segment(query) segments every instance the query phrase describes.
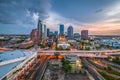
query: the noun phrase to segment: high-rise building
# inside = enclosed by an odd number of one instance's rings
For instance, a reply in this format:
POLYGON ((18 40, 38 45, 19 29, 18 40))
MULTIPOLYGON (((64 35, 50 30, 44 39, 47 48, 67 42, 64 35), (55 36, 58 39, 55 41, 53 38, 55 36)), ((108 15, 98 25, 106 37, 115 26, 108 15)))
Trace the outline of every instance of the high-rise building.
POLYGON ((71 26, 69 26, 67 30, 68 38, 69 39, 73 39, 73 27, 71 26))
POLYGON ((42 21, 40 20, 38 20, 38 25, 37 25, 39 33, 39 40, 42 40, 42 21))
POLYGON ((54 34, 51 30, 49 33, 49 36, 53 36, 54 34))
POLYGON ((58 36, 58 31, 54 31, 55 36, 58 36))
POLYGON ((47 37, 49 37, 49 36, 50 31, 48 27, 47 29, 47 37))
POLYGON ((39 33, 38 29, 33 29, 30 35, 31 40, 35 43, 38 43, 39 41, 39 33))
POLYGON ((82 30, 81 33, 81 40, 88 40, 88 30, 82 30))
POLYGON ((44 39, 48 38, 47 37, 47 29, 45 24, 44 26, 44 39))
POLYGON ((59 35, 64 35, 64 25, 62 24, 60 24, 59 33, 59 35))
POLYGON ((76 41, 80 41, 80 34, 78 33, 74 33, 74 38, 76 41))
POLYGON ((67 32, 65 32, 65 36, 67 37, 67 32))

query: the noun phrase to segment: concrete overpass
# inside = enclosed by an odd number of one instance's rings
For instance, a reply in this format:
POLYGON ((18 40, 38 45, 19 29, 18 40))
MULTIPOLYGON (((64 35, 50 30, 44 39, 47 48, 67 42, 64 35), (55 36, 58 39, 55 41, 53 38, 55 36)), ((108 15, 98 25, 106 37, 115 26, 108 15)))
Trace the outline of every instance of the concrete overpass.
POLYGON ((0 61, 0 66, 1 66, 13 63, 25 60, 27 58, 25 57, 22 57, 14 59, 1 62, 0 61))
POLYGON ((72 52, 78 53, 76 52, 81 53, 115 53, 120 52, 120 49, 112 50, 100 50, 94 51, 96 50, 91 51, 83 50, 40 50, 39 48, 38 52, 43 52, 47 53, 52 52, 59 52, 63 53, 65 52, 74 53, 72 52))
POLYGON ((119 55, 120 54, 120 50, 109 50, 95 51, 91 51, 77 50, 70 50, 72 51, 68 50, 69 51, 65 50, 38 50, 37 55, 54 55, 54 53, 59 53, 61 55, 65 55, 72 54, 83 57, 95 57, 102 58, 106 58, 110 55, 114 54, 118 54, 119 55))

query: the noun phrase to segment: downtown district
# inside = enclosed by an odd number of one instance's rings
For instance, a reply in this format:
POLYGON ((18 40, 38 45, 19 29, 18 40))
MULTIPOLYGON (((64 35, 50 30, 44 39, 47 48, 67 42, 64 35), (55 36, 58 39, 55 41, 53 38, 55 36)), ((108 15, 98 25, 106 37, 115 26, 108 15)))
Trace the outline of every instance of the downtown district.
POLYGON ((3 70, 2 68, 17 62, 20 62, 8 71, 7 70, 5 75, 1 74, 1 80, 120 80, 120 49, 120 36, 100 35, 90 35, 88 34, 88 30, 83 30, 81 31, 81 35, 78 33, 74 33, 74 29, 71 25, 67 28, 67 32, 64 32, 64 25, 62 24, 59 25, 59 34, 57 30, 53 32, 48 28, 46 26, 42 21, 38 20, 38 23, 37 28, 32 30, 30 34, 31 35, 0 35, 0 47, 1 45, 0 52, 1 50, 0 59, 0 69, 3 70), (31 53, 25 53, 26 51, 28 52, 29 51, 31 53), (5 64, 4 61, 8 61, 5 64), (8 57, 6 59, 6 56, 10 56, 8 57), (11 57, 11 59, 8 58, 11 57), (4 53, 5 55, 2 54, 4 53))

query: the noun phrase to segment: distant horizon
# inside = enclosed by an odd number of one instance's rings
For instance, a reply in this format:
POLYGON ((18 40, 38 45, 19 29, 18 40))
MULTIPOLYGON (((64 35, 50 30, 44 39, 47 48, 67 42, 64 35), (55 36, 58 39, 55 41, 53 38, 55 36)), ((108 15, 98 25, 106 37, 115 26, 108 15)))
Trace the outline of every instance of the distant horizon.
MULTIPOLYGON (((89 34, 87 35, 92 36, 120 36, 120 35, 115 34, 117 35, 113 34, 115 35, 110 35, 100 34, 102 35, 98 34, 99 35, 95 34, 97 35, 91 34, 93 35, 89 34)), ((0 34, 0 36, 3 35, 28 35, 29 36, 31 34, 0 34)), ((79 34, 81 35, 80 32, 79 34)))

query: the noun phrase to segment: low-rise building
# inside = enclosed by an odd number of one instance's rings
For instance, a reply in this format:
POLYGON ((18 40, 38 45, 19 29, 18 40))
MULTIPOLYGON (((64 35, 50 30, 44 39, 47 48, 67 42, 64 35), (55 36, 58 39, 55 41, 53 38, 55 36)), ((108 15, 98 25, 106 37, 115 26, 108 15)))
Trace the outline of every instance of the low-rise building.
POLYGON ((88 30, 82 30, 81 33, 81 39, 84 40, 88 40, 89 38, 88 34, 88 30))
POLYGON ((107 45, 111 46, 115 48, 120 48, 120 41, 118 40, 106 39, 102 40, 101 41, 100 39, 99 44, 107 45))
POLYGON ((71 68, 71 73, 79 73, 80 72, 82 67, 80 58, 76 55, 65 55, 65 60, 71 61, 70 62, 70 63, 72 70, 71 68))
POLYGON ((74 33, 74 40, 79 41, 80 41, 80 34, 78 33, 74 33))
POLYGON ((22 49, 31 47, 32 45, 33 47, 33 41, 30 41, 22 43, 19 45, 19 48, 23 48, 22 49))
POLYGON ((70 45, 67 40, 64 36, 60 36, 58 39, 57 48, 68 49, 70 49, 70 45))
POLYGON ((57 45, 58 48, 61 47, 64 49, 66 49, 70 48, 70 44, 67 42, 59 42, 57 45))
POLYGON ((0 45, 1 47, 7 45, 9 41, 9 38, 1 37, 0 38, 0 45))
POLYGON ((43 78, 43 80, 64 80, 65 75, 63 71, 61 70, 62 64, 60 60, 57 60, 53 59, 49 61, 48 68, 47 68, 43 78))

